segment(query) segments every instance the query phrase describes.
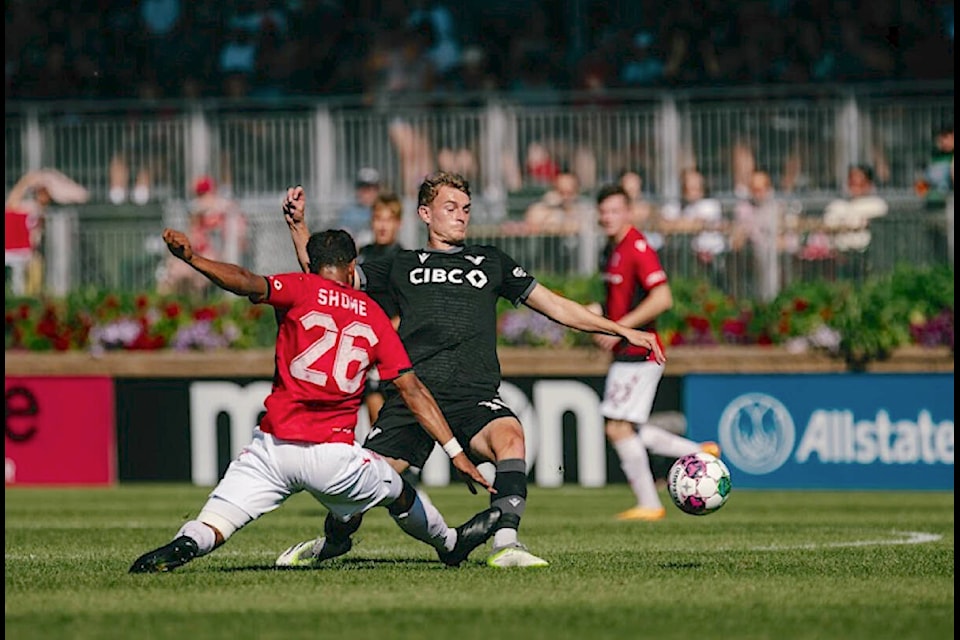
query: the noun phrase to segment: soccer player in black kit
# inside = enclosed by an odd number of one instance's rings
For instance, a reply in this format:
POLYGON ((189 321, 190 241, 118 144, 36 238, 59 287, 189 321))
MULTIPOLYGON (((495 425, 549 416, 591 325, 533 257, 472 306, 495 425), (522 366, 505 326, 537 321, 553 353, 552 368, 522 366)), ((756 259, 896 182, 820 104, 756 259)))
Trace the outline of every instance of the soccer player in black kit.
MULTIPOLYGON (((550 563, 527 550, 517 537, 527 495, 524 431, 515 413, 498 397, 501 373, 496 347, 497 303, 501 296, 517 306, 521 303, 563 325, 583 331, 619 335, 632 344, 650 349, 657 361, 663 362, 663 354, 653 334, 622 326, 542 286, 515 261, 495 246, 471 245, 466 240, 471 204, 469 183, 456 173, 436 172, 426 176, 419 189, 417 213, 429 230, 426 248, 401 251, 389 260, 366 262, 357 269, 358 285, 374 297, 389 296, 399 313, 399 333, 419 377, 435 397, 456 436, 474 462, 492 462, 496 468, 491 504, 503 510, 487 564, 493 567, 544 567, 550 563)), ((390 459, 398 471, 423 466, 435 444, 388 385, 384 405, 363 446, 390 459)), ((283 209, 301 265, 309 265, 304 249, 309 232, 304 221, 305 196, 302 187, 289 188, 283 209)), ((315 545, 318 561, 344 554, 351 548, 350 535, 359 525, 357 518, 345 525, 327 519, 324 545, 315 545)))

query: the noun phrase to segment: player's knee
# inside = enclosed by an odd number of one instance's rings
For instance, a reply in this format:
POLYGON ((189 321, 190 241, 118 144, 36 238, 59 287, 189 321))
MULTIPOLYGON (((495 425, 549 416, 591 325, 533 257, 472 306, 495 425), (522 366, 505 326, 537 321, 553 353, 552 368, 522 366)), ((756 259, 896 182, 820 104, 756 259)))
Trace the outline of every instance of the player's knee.
POLYGON ((516 420, 509 420, 495 423, 487 435, 487 442, 497 460, 516 459, 525 459, 525 440, 521 424, 516 420))
POLYGON ((387 506, 388 511, 392 516, 397 517, 410 511, 416 501, 417 495, 415 487, 405 479, 402 479, 403 487, 399 496, 394 502, 387 506))

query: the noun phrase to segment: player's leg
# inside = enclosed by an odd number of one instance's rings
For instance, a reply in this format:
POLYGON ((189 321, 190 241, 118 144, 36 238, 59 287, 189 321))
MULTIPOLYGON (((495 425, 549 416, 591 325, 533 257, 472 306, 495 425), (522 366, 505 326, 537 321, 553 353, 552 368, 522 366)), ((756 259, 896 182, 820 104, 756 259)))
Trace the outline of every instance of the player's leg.
POLYGON ((696 452, 703 451, 719 457, 720 453, 719 445, 714 441, 697 442, 669 431, 651 422, 648 422, 639 426, 638 432, 645 447, 651 453, 670 458, 676 458, 696 452))
POLYGON ((359 516, 375 506, 385 506, 402 530, 411 536, 434 547, 442 561, 455 567, 477 546, 489 538, 498 519, 500 512, 492 511, 481 518, 476 518, 456 529, 449 528, 436 508, 421 501, 412 485, 405 482, 386 459, 358 445, 337 444, 324 446, 333 451, 324 451, 311 468, 333 467, 339 470, 335 477, 310 473, 305 481, 308 491, 329 509, 324 538, 303 542, 288 548, 276 561, 277 566, 313 566, 334 555, 330 549, 344 539, 349 546, 349 535, 358 527, 359 516), (340 523, 340 530, 331 529, 330 522, 340 523))
POLYGON ((493 534, 501 516, 501 512, 497 507, 492 507, 477 514, 455 529, 448 528, 442 516, 433 504, 423 502, 412 485, 403 480, 403 489, 400 496, 386 507, 399 527, 409 535, 434 547, 441 561, 448 566, 459 566, 477 546, 487 541, 493 534))
POLYGON ((496 567, 541 567, 550 564, 545 560, 532 554, 519 540, 519 526, 526 507, 528 477, 525 459, 525 441, 522 427, 517 416, 496 397, 491 401, 471 404, 463 413, 456 412, 447 417, 459 438, 463 434, 469 437, 471 456, 477 461, 489 460, 494 462, 496 468, 494 484, 497 493, 491 496, 491 506, 499 508, 502 512, 499 526, 494 536, 492 555, 488 559, 488 565, 496 567), (475 431, 479 423, 483 425, 479 430, 475 431))
POLYGON ((130 573, 166 572, 209 553, 223 544, 238 530, 265 513, 274 510, 292 494, 293 490, 285 480, 276 453, 276 445, 271 436, 256 430, 252 441, 230 465, 195 519, 186 522, 175 534, 172 541, 140 556, 130 567, 130 573))
POLYGON ((666 513, 657 490, 646 446, 634 425, 647 423, 657 388, 662 377, 663 367, 655 362, 613 362, 606 377, 604 396, 600 408, 605 420, 606 436, 617 454, 622 468, 636 500, 636 506, 617 515, 617 519, 649 521, 662 519, 666 513))

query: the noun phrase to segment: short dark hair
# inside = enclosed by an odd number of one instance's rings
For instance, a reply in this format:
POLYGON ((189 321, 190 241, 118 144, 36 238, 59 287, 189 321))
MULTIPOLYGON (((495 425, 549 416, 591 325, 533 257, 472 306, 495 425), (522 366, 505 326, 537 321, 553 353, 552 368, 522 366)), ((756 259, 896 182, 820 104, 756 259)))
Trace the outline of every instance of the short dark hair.
POLYGON ((461 175, 454 173, 441 171, 437 171, 426 176, 420 186, 418 196, 418 206, 429 206, 436 198, 439 193, 440 188, 444 186, 449 186, 463 192, 469 197, 471 196, 469 184, 467 180, 461 175))
POLYGON ((856 163, 850 165, 848 172, 851 171, 858 171, 863 174, 866 179, 872 184, 875 180, 875 174, 873 169, 870 165, 862 163, 856 163))
POLYGON ((347 267, 357 256, 357 250, 355 241, 347 231, 340 229, 329 229, 325 231, 313 233, 308 240, 307 247, 311 273, 318 273, 322 267, 347 267))
POLYGON ((622 195, 629 203, 630 197, 624 189, 623 187, 618 184, 611 183, 601 186, 598 191, 596 197, 596 203, 599 205, 608 198, 617 195, 622 195))

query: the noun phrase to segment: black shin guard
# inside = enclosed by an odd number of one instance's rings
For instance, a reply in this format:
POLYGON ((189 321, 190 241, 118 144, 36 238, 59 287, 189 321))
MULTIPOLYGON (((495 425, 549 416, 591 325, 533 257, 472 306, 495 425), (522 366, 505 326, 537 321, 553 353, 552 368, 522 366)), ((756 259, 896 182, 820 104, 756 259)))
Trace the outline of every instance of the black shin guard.
POLYGON ((491 506, 500 508, 502 514, 497 528, 507 528, 518 529, 521 518, 525 510, 525 503, 527 495, 527 478, 525 461, 521 459, 505 459, 497 463, 494 484, 497 494, 491 496, 491 506))

